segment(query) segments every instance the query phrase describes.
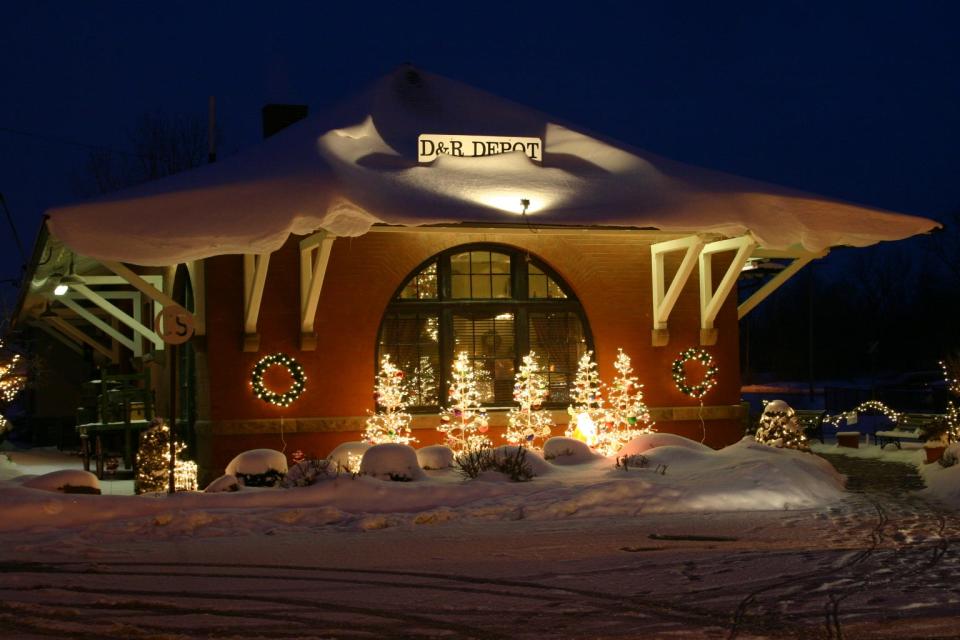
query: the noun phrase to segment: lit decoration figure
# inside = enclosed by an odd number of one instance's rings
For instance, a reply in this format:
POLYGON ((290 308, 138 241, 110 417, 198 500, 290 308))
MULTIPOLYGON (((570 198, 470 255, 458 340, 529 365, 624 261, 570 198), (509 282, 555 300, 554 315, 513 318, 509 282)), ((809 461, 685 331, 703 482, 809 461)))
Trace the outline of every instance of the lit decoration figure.
MULTIPOLYGON (((155 418, 150 428, 142 432, 140 436, 140 443, 137 455, 136 487, 137 493, 152 492, 162 492, 168 489, 169 483, 170 451, 170 430, 167 424, 160 418, 155 418)), ((177 456, 184 450, 185 446, 177 442, 177 456)))
POLYGON ((636 436, 654 431, 649 410, 643 400, 643 385, 638 383, 638 378, 634 376, 630 357, 619 348, 614 365, 617 374, 608 387, 607 406, 603 423, 598 426, 597 443, 594 448, 604 455, 614 455, 628 442, 636 436))
POLYGON ((380 370, 376 378, 375 391, 375 400, 380 409, 368 418, 363 439, 372 444, 393 443, 408 444, 417 440, 411 434, 410 424, 413 417, 406 411, 408 391, 403 372, 390 361, 390 357, 388 353, 382 357, 380 370))
POLYGON ((571 397, 572 403, 567 410, 571 418, 571 422, 565 435, 585 442, 592 447, 596 444, 597 429, 595 424, 605 422, 602 393, 604 385, 600 379, 597 365, 593 360, 593 351, 588 351, 581 356, 578 365, 578 369, 571 388, 571 397))
POLYGON ((550 436, 552 420, 548 411, 540 408, 548 396, 547 379, 541 372, 534 351, 522 358, 522 363, 516 374, 513 395, 514 400, 519 405, 511 408, 508 414, 508 428, 504 436, 508 443, 540 450, 539 441, 544 440, 550 436))
POLYGON ((809 452, 809 446, 801 424, 793 408, 781 400, 775 400, 766 404, 756 433, 754 437, 758 442, 774 447, 795 449, 809 452))
POLYGON ((869 400, 861 403, 848 412, 825 417, 824 422, 835 426, 839 426, 841 421, 846 422, 848 415, 857 414, 872 411, 879 413, 889 420, 894 424, 898 423, 902 414, 894 410, 880 401, 874 400, 869 400))
POLYGON ((457 453, 468 451, 491 445, 489 438, 484 435, 488 430, 488 418, 485 410, 480 407, 480 394, 477 387, 479 377, 466 352, 460 352, 452 365, 448 404, 441 412, 438 430, 446 435, 446 444, 457 453))
POLYGON ((260 399, 280 407, 287 407, 300 397, 305 387, 306 377, 302 366, 293 358, 281 352, 263 357, 254 367, 250 383, 254 394, 260 399), (281 394, 266 388, 263 379, 267 369, 275 365, 284 367, 292 378, 292 383, 289 389, 281 394))
POLYGON ((195 462, 184 460, 177 460, 175 464, 175 469, 174 474, 176 491, 196 491, 198 488, 197 478, 198 472, 198 468, 195 462))

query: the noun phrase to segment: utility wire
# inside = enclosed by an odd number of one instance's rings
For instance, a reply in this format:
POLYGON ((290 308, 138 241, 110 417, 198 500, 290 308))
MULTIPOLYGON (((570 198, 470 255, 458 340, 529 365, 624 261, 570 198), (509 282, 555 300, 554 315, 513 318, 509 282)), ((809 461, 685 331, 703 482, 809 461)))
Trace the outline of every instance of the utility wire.
POLYGON ((55 136, 5 127, 0 127, 0 132, 8 133, 36 139, 51 143, 78 147, 93 150, 119 154, 134 157, 141 157, 137 154, 102 146, 89 144, 55 136))
POLYGON ((0 193, 0 206, 2 206, 9 225, 20 254, 22 266, 25 266, 27 261, 24 248, 13 219, 2 193, 0 193))

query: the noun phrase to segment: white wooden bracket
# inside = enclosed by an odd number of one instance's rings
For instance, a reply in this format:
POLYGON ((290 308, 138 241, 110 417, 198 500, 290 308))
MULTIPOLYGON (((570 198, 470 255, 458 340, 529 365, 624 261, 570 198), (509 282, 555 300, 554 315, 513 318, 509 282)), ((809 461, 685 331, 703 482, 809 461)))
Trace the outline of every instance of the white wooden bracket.
POLYGON ((701 323, 700 336, 700 345, 712 345, 717 343, 717 331, 714 327, 714 322, 723 304, 735 286, 742 270, 756 245, 756 241, 749 235, 707 243, 702 249, 699 260, 700 300, 701 323), (715 253, 737 251, 733 259, 716 289, 713 289, 712 258, 715 253))
POLYGON ((194 331, 195 335, 202 336, 206 334, 206 327, 205 323, 206 315, 205 301, 206 303, 205 272, 205 264, 203 260, 186 262, 186 264, 193 291, 193 301, 194 331))
POLYGON ((270 257, 269 253, 243 255, 244 312, 243 325, 244 332, 242 348, 244 352, 255 352, 259 350, 260 335, 256 331, 270 257))
POLYGON ((774 276, 738 306, 738 319, 742 319, 752 310, 805 266, 813 260, 824 257, 828 254, 828 250, 817 253, 811 252, 798 252, 757 249, 752 257, 765 258, 779 258, 792 259, 792 262, 774 276))
POLYGON ((697 258, 706 243, 701 236, 688 236, 688 237, 652 244, 651 250, 652 297, 653 313, 652 346, 666 346, 669 342, 668 319, 681 292, 697 264, 697 258), (685 253, 683 259, 669 286, 666 285, 665 260, 666 254, 683 250, 685 253))
MULTIPOLYGON (((95 304, 153 344, 156 349, 162 350, 164 346, 162 339, 153 329, 144 325, 139 319, 132 317, 115 305, 110 302, 103 296, 83 284, 71 285, 71 289, 75 291, 95 304)), ((139 306, 135 300, 134 305, 139 306)))
POLYGON ((65 334, 51 327, 49 323, 45 322, 38 317, 30 320, 30 326, 34 327, 42 331, 68 348, 72 351, 79 355, 83 355, 83 348, 74 338, 66 336, 65 334))
POLYGON ((314 323, 324 278, 335 236, 324 231, 322 231, 303 239, 300 244, 300 350, 311 351, 316 349, 317 341, 314 331, 314 323))
POLYGON ((134 272, 128 267, 120 262, 108 261, 104 260, 101 264, 122 278, 129 284, 151 299, 163 306, 173 306, 177 304, 168 294, 157 288, 152 284, 134 272))
POLYGON ((77 315, 85 320, 121 345, 132 351, 136 351, 134 341, 121 333, 112 326, 108 324, 68 296, 59 296, 58 301, 68 308, 74 311, 77 315))
POLYGON ((96 340, 65 319, 58 315, 55 317, 46 317, 45 321, 70 338, 88 345, 95 351, 99 353, 109 360, 114 364, 119 364, 115 351, 96 340))

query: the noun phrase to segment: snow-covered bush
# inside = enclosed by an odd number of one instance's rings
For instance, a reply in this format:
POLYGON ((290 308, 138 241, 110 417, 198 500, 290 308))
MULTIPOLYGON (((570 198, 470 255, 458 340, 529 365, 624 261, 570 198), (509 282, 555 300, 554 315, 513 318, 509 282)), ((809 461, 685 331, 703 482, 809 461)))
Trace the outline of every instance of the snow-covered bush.
POLYGON ((711 448, 703 444, 676 434, 654 432, 638 436, 629 441, 617 454, 621 457, 644 453, 649 450, 660 447, 672 446, 681 447, 697 451, 708 452, 713 452, 711 448))
POLYGON ((409 445, 397 443, 385 443, 372 446, 364 453, 358 473, 385 480, 404 481, 410 481, 422 479, 424 475, 419 463, 416 450, 409 445))
POLYGON ((290 467, 286 475, 281 482, 281 486, 288 488, 310 486, 324 480, 337 478, 340 471, 339 466, 333 461, 329 459, 308 459, 299 462, 290 467))
POLYGON ((960 443, 954 443, 947 446, 943 453, 938 461, 940 465, 945 468, 951 467, 960 462, 960 443))
POLYGON ((366 452, 372 445, 366 442, 354 441, 341 444, 334 448, 327 457, 337 465, 340 470, 350 473, 358 473, 360 461, 366 452))
POLYGON ((766 405, 762 414, 755 437, 756 441, 771 446, 779 448, 788 448, 809 451, 809 446, 802 426, 792 407, 782 400, 773 400, 766 405))
POLYGON ((239 453, 227 466, 225 474, 234 476, 245 486, 259 486, 272 487, 277 485, 286 474, 288 468, 286 456, 282 452, 270 449, 256 449, 239 453))
POLYGON ((578 439, 569 437, 552 437, 544 443, 544 458, 554 464, 567 465, 585 464, 599 458, 586 443, 578 439))
POLYGON ((232 492, 238 491, 240 487, 238 479, 234 476, 229 474, 225 474, 212 481, 204 490, 205 493, 232 492))
POLYGON ((35 489, 74 494, 90 494, 101 495, 99 482, 95 474, 80 470, 60 470, 37 476, 24 481, 22 486, 35 489))
POLYGON ((454 452, 450 447, 443 445, 430 445, 417 450, 417 456, 419 464, 423 469, 430 470, 448 469, 454 466, 454 452))
POLYGON ((462 452, 455 457, 455 465, 459 472, 466 478, 475 479, 485 472, 494 471, 505 475, 512 481, 526 481, 549 471, 549 464, 539 454, 522 446, 514 445, 505 445, 492 449, 486 446, 462 452))

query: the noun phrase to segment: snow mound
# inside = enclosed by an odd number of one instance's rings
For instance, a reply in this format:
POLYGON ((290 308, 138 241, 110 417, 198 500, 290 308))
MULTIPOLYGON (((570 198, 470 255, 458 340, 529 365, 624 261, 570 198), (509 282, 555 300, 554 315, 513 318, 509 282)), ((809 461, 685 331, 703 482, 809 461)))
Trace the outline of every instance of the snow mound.
POLYGON ((29 488, 66 493, 81 493, 100 494, 99 482, 95 474, 80 470, 61 470, 48 473, 28 479, 21 485, 29 488))
MULTIPOLYGON (((919 463, 920 473, 928 487, 923 492, 956 509, 960 509, 960 462, 948 467, 944 467, 937 463, 925 464, 919 463)), ((943 457, 949 460, 960 458, 960 443, 953 443, 948 446, 944 452, 943 457)))
POLYGON ((434 470, 452 468, 454 461, 454 453, 452 449, 445 445, 430 445, 417 450, 417 456, 419 464, 423 469, 434 470))
POLYGON ((240 487, 238 480, 234 475, 226 474, 214 480, 204 489, 204 493, 210 493, 233 492, 238 491, 240 487))
MULTIPOLYGON (((538 453, 530 449, 526 449, 525 463, 528 465, 535 476, 539 476, 552 472, 552 466, 538 453)), ((494 457, 499 463, 511 456, 515 456, 521 447, 514 445, 502 445, 493 450, 494 457)))
POLYGON ((366 475, 384 480, 417 480, 426 477, 419 463, 416 450, 409 445, 397 443, 384 443, 371 446, 364 454, 359 470, 362 475, 366 475))
POLYGON ((559 436, 550 438, 544 443, 544 458, 553 464, 562 465, 577 465, 591 462, 601 457, 592 451, 586 443, 574 438, 559 436))
POLYGON ((351 467, 351 459, 360 460, 372 445, 366 442, 355 441, 343 443, 334 448, 328 456, 328 458, 338 465, 340 469, 349 472, 354 472, 358 470, 351 467))
POLYGON ((254 475, 265 474, 273 471, 285 474, 288 468, 286 457, 282 452, 270 449, 256 449, 240 453, 229 463, 225 471, 226 475, 254 475))
POLYGON ((675 434, 655 432, 638 436, 629 441, 618 453, 620 456, 640 454, 654 448, 667 446, 680 447, 699 451, 710 452, 714 450, 703 444, 675 434))
POLYGON ((684 465, 698 465, 703 463, 716 453, 708 447, 706 451, 698 449, 675 445, 665 445, 649 449, 642 455, 648 459, 648 461, 654 465, 661 465, 677 467, 684 465))

